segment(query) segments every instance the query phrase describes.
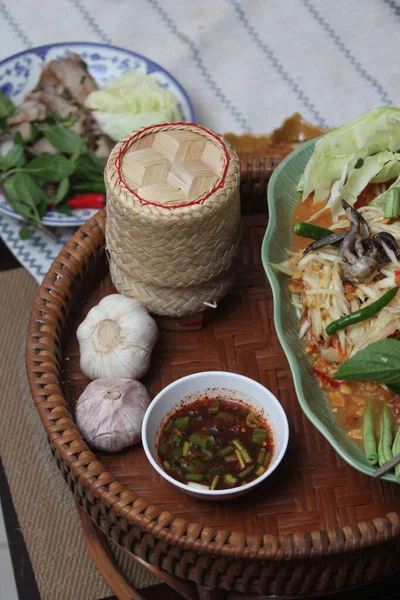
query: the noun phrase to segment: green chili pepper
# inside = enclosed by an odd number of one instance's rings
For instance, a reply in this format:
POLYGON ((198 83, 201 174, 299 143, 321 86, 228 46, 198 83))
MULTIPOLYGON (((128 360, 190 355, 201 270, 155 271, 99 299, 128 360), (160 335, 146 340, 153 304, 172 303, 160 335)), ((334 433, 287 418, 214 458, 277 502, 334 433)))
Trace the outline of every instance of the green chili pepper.
POLYGON ((380 438, 378 448, 378 461, 380 467, 393 457, 392 448, 393 439, 392 430, 392 421, 390 412, 387 407, 384 407, 382 411, 380 427, 380 438))
POLYGON ((299 236, 316 240, 322 239, 322 238, 334 233, 334 232, 326 228, 321 227, 310 223, 302 222, 297 222, 294 227, 294 232, 299 236))
POLYGON ((399 288, 398 285, 388 291, 377 300, 369 305, 334 321, 328 324, 326 328, 326 335, 332 335, 339 330, 340 330, 357 323, 372 317, 389 304, 396 294, 399 288))
POLYGON ((378 460, 378 454, 375 436, 374 432, 373 419, 373 414, 371 406, 367 406, 364 414, 363 437, 364 450, 366 457, 366 462, 371 466, 377 465, 378 460))
POLYGON ((72 187, 72 192, 95 192, 104 193, 106 192, 105 185, 103 180, 96 181, 87 181, 74 183, 72 187))

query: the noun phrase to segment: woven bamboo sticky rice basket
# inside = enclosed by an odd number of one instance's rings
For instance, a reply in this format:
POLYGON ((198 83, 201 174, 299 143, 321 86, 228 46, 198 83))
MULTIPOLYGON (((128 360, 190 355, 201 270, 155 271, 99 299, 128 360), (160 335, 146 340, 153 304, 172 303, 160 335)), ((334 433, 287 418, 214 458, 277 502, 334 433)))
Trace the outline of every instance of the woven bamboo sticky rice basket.
POLYGON ((153 355, 151 371, 144 381, 152 395, 180 376, 204 370, 230 370, 252 377, 268 387, 280 400, 289 418, 290 442, 284 461, 273 475, 251 493, 231 502, 212 503, 194 499, 179 492, 157 475, 148 463, 140 445, 113 455, 91 451, 82 439, 74 423, 74 404, 88 382, 80 371, 76 329, 91 307, 114 289, 110 280, 105 253, 105 210, 98 213, 74 235, 55 260, 38 292, 30 319, 26 353, 27 370, 31 391, 55 458, 76 499, 96 525, 112 540, 167 576, 208 587, 226 591, 227 597, 238 598, 237 593, 279 597, 311 597, 340 591, 369 583, 389 575, 400 567, 400 486, 367 477, 346 465, 300 411, 286 360, 277 340, 272 323, 273 305, 271 295, 261 264, 260 247, 267 222, 265 197, 267 180, 278 160, 271 158, 246 158, 241 165, 241 196, 244 231, 236 284, 230 295, 220 304, 212 321, 203 330, 183 333, 163 331, 153 355))
POLYGON ((190 315, 206 310, 208 305, 217 303, 232 287, 235 260, 240 242, 240 225, 239 172, 237 153, 226 139, 197 124, 174 123, 149 126, 128 136, 115 146, 108 159, 105 175, 108 199, 108 216, 106 226, 106 239, 112 281, 119 292, 137 299, 152 312, 164 316, 190 315))

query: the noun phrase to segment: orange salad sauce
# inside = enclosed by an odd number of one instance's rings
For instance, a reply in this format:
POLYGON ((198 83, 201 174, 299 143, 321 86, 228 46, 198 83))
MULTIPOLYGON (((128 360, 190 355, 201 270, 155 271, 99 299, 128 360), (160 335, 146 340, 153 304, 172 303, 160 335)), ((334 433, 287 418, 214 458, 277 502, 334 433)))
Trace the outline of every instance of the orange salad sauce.
MULTIPOLYGON (((332 385, 322 377, 318 377, 320 385, 325 392, 330 402, 331 408, 338 423, 357 444, 362 445, 363 417, 366 405, 370 404, 374 412, 378 415, 385 403, 392 410, 394 430, 400 421, 400 396, 395 395, 379 384, 371 382, 336 382, 332 385)), ((300 200, 294 212, 293 224, 306 221, 311 218, 313 214, 323 209, 326 201, 314 203, 312 194, 304 203, 300 200)), ((309 344, 306 349, 313 361, 315 369, 327 377, 327 379, 331 378, 337 369, 337 366, 322 359, 316 344, 309 344)), ((328 228, 332 225, 332 216, 329 208, 312 221, 313 224, 328 228)), ((314 240, 292 234, 292 251, 302 250, 314 240)), ((376 196, 376 192, 367 186, 356 203, 356 208, 363 206, 376 196)), ((298 291, 299 282, 293 279, 290 284, 294 291, 298 291)), ((379 418, 375 418, 376 433, 378 434, 379 424, 379 418)), ((350 294, 352 285, 347 283, 350 294)))

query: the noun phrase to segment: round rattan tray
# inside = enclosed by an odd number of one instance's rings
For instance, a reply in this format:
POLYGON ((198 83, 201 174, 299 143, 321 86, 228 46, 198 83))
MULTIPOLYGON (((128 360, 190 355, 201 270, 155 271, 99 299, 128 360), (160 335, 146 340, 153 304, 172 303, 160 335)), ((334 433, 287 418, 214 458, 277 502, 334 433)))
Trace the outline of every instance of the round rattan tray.
POLYGON ((380 579, 394 572, 400 563, 400 486, 371 479, 346 465, 305 417, 299 408, 287 363, 274 332, 272 297, 261 265, 260 248, 267 221, 265 197, 267 180, 279 158, 246 158, 241 163, 241 197, 244 231, 240 265, 235 289, 218 307, 211 321, 202 330, 186 332, 163 331, 153 356, 151 371, 144 381, 152 395, 178 377, 198 371, 211 370, 230 370, 250 376, 270 388, 285 408, 290 423, 290 441, 286 458, 275 474, 250 494, 230 502, 212 503, 197 500, 181 494, 158 476, 148 463, 140 446, 127 449, 117 454, 93 453, 81 438, 74 422, 74 403, 87 383, 79 368, 79 355, 75 331, 89 309, 105 295, 114 291, 110 282, 104 248, 105 210, 98 213, 71 238, 53 264, 39 290, 31 313, 26 352, 26 364, 31 391, 57 462, 77 501, 100 529, 111 539, 162 572, 205 586, 238 593, 285 597, 307 597, 337 592, 380 579))

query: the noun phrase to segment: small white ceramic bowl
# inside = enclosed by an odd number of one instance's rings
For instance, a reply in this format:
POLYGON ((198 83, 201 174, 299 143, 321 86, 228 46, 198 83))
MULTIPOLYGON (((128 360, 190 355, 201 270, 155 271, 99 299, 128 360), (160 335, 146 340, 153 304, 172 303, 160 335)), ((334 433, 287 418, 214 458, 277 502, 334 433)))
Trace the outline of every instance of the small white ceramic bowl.
POLYGON ((211 500, 231 499, 242 495, 261 483, 274 471, 281 461, 287 448, 289 433, 288 423, 284 410, 275 396, 267 389, 257 382, 242 375, 228 372, 211 371, 189 375, 174 382, 162 390, 154 399, 146 411, 142 426, 142 442, 147 457, 154 468, 161 476, 186 494, 199 498, 211 500), (188 404, 208 395, 216 395, 245 402, 249 406, 254 407, 255 411, 263 414, 271 428, 274 436, 275 446, 273 457, 267 470, 264 474, 253 481, 243 486, 224 490, 203 490, 192 488, 176 480, 166 473, 158 462, 156 446, 161 426, 169 415, 184 402, 188 404))

